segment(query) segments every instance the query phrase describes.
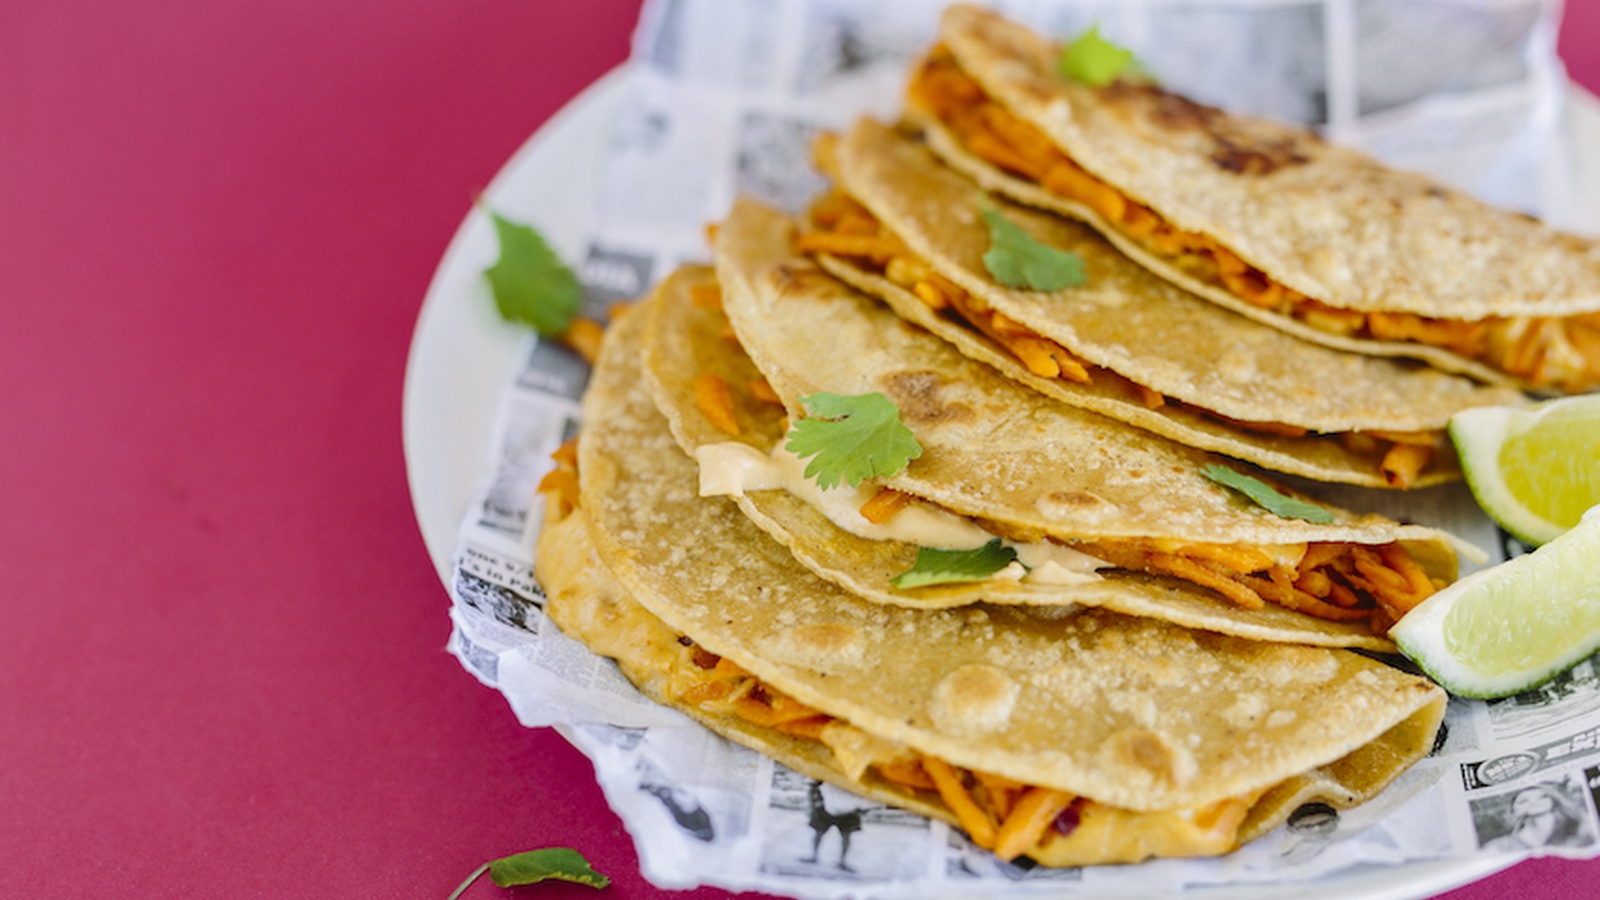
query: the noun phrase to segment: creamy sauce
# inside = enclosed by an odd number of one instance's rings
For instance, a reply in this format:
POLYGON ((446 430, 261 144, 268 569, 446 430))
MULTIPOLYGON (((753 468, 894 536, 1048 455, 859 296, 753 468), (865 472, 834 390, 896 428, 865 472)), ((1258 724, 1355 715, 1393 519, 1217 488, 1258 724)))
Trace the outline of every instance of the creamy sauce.
MULTIPOLYGON (((943 550, 972 550, 983 546, 996 537, 966 518, 917 501, 905 507, 882 523, 873 523, 860 514, 860 507, 875 495, 878 488, 839 486, 824 490, 804 476, 805 462, 777 444, 769 455, 737 441, 698 446, 695 453, 699 468, 699 492, 701 496, 737 496, 753 490, 784 490, 811 506, 840 528, 852 534, 869 540, 894 541, 943 550)), ((991 577, 1037 584, 1065 585, 1099 581, 1094 571, 1109 564, 1067 547, 1047 541, 1024 543, 1004 542, 1017 551, 1019 565, 1014 564, 991 577)))

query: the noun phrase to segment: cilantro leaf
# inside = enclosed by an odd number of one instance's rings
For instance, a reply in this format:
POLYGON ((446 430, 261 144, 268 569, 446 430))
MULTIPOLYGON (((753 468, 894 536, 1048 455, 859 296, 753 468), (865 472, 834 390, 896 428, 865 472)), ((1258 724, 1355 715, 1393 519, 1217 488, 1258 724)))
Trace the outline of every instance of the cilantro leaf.
POLYGON ((1094 87, 1104 87, 1114 82, 1131 68, 1137 69, 1137 64, 1131 51, 1101 37, 1096 24, 1079 36, 1063 46, 1057 60, 1058 73, 1069 80, 1094 87))
POLYGON ((893 586, 903 589, 948 583, 979 582, 1000 571, 1018 558, 1014 548, 1002 546, 1001 538, 995 538, 982 547, 969 550, 947 550, 919 547, 917 559, 911 568, 890 579, 893 586))
POLYGON ((566 331, 583 300, 582 290, 576 277, 539 233, 529 226, 513 222, 490 210, 501 253, 495 264, 483 272, 490 284, 497 308, 504 320, 529 324, 543 336, 558 337, 566 331))
POLYGON ((549 879, 556 879, 589 885, 596 888, 602 888, 609 884, 609 878, 591 868, 586 859, 574 849, 554 847, 514 854, 489 863, 489 872, 495 884, 502 887, 529 884, 549 879))
POLYGON ((576 851, 568 848, 555 847, 523 852, 484 863, 472 872, 446 900, 457 900, 467 888, 487 871, 496 885, 503 887, 530 884, 551 879, 556 879, 589 885, 596 888, 605 888, 610 882, 608 877, 592 869, 585 858, 576 851))
POLYGON ((1243 493, 1258 505, 1281 517, 1296 518, 1318 524, 1328 524, 1335 521, 1333 514, 1322 506, 1285 495, 1263 481, 1223 465, 1213 464, 1205 467, 1202 472, 1207 478, 1243 493))
POLYGON ((785 448, 802 459, 811 457, 803 473, 825 489, 835 487, 842 482, 853 488, 868 478, 893 476, 905 468, 909 461, 920 456, 923 450, 909 429, 900 421, 898 408, 880 392, 851 396, 820 392, 799 398, 809 414, 792 425, 785 448))
POLYGON ((982 214, 989 229, 991 244, 983 259, 986 267, 997 282, 1008 287, 1052 291, 1084 283, 1087 277, 1082 259, 1073 253, 1040 243, 1023 228, 993 209, 984 209, 982 214))

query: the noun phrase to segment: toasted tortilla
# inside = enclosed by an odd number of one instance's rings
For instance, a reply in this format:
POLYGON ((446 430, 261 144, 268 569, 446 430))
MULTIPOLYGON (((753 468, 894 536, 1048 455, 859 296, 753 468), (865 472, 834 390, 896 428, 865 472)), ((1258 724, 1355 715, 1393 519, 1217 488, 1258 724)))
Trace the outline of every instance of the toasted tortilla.
MULTIPOLYGON (((1044 617, 1001 608, 914 610, 870 604, 812 575, 723 499, 697 497, 695 464, 682 453, 639 379, 642 316, 627 314, 612 327, 583 403, 585 425, 579 443, 580 508, 564 520, 557 511, 541 535, 537 568, 556 622, 623 664, 623 670, 655 698, 686 710, 714 729, 812 775, 951 822, 957 820, 930 791, 909 792, 806 740, 763 730, 733 716, 706 714, 674 693, 673 668, 694 665, 683 639, 744 669, 766 686, 840 722, 846 733, 822 732, 831 747, 903 748, 962 767, 1071 793, 1134 814, 1155 816, 1239 797, 1262 797, 1241 827, 1241 839, 1257 836, 1287 815, 1286 797, 1317 797, 1339 807, 1368 798, 1429 750, 1446 700, 1437 686, 1355 653, 1234 639, 1099 611, 1044 617)), ((1163 850, 1160 834, 1086 846, 1049 833, 1029 854, 1049 865, 1133 861, 1163 850)))
MULTIPOLYGON (((1040 130, 1085 170, 1181 229, 1208 236, 1272 279, 1331 308, 1361 312, 1400 313, 1451 321, 1474 321, 1492 317, 1561 317, 1600 311, 1600 242, 1554 230, 1527 216, 1493 207, 1418 174, 1392 169, 1355 150, 1327 143, 1308 130, 1223 112, 1154 87, 1120 82, 1101 89, 1074 83, 1055 75, 1056 45, 1024 28, 977 7, 958 5, 945 10, 939 38, 991 97, 1040 130)), ((1150 270, 1208 299, 1308 340, 1357 352, 1418 357, 1436 366, 1501 383, 1525 383, 1480 361, 1423 343, 1343 336, 1248 302, 1216 283, 1192 276, 1124 235, 1093 210, 1000 170, 967 153, 923 110, 912 107, 907 114, 930 127, 931 145, 949 161, 994 190, 1082 219, 1150 270)))
MULTIPOLYGON (((979 603, 1060 608, 1095 607, 1251 639, 1393 652, 1393 643, 1372 633, 1364 622, 1329 622, 1272 604, 1247 610, 1209 590, 1180 581, 1125 570, 1105 571, 1085 583, 1058 585, 999 579, 901 589, 891 579, 914 566, 920 549, 916 543, 859 536, 839 526, 803 498, 782 489, 737 492, 732 499, 750 519, 815 574, 871 602, 926 609, 948 608, 979 603)), ((695 291, 717 284, 713 271, 688 265, 670 274, 642 304, 638 314, 645 320, 641 363, 645 384, 682 450, 692 457, 702 448, 734 441, 769 455, 788 427, 783 407, 758 399, 741 387, 764 377, 745 353, 726 336, 727 319, 723 313, 695 305, 695 291), (729 383, 741 433, 733 437, 712 424, 699 408, 691 386, 694 379, 709 371, 729 383)), ((737 245, 748 223, 765 218, 756 207, 753 217, 738 211, 720 226, 726 239, 737 245)), ((1091 428, 1104 421, 1088 415, 1084 420, 1091 428)), ((834 325, 846 324, 841 317, 830 317, 834 325)))
POLYGON ((1459 479, 1459 466, 1442 431, 1454 413, 1472 406, 1525 404, 1523 394, 1402 361, 1332 350, 1220 308, 1147 272, 1082 224, 999 200, 943 164, 922 144, 867 118, 838 143, 834 156, 841 185, 922 261, 993 309, 1112 374, 1095 373, 1091 384, 1038 377, 983 333, 938 314, 910 292, 852 260, 822 256, 824 268, 885 300, 897 312, 1034 389, 1185 443, 1316 480, 1388 488, 1380 454, 1363 454, 1347 449, 1338 436, 1346 432, 1432 432, 1436 441, 1435 460, 1410 487, 1459 479), (982 260, 991 242, 980 212, 993 208, 1046 245, 1078 254, 1088 273, 1084 284, 1049 293, 1008 288, 993 281, 982 260), (1223 419, 1300 427, 1313 433, 1295 438, 1241 427, 1223 419), (1116 376, 1177 401, 1152 410, 1116 376))

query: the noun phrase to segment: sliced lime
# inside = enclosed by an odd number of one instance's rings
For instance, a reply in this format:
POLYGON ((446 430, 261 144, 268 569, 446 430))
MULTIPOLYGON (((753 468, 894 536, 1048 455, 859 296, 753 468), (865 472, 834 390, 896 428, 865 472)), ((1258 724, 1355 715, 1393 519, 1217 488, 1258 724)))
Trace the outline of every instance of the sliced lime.
POLYGON ((1452 417, 1448 430, 1457 450, 1469 486, 1482 509, 1508 532, 1532 546, 1543 543, 1575 525, 1584 511, 1600 502, 1600 394, 1551 400, 1525 409, 1489 407, 1466 410, 1452 417))
POLYGON ((1600 649, 1600 529, 1599 511, 1582 519, 1579 524, 1533 552, 1479 572, 1431 596, 1402 618, 1389 634, 1404 652, 1451 693, 1474 698, 1504 697, 1536 687, 1600 649))

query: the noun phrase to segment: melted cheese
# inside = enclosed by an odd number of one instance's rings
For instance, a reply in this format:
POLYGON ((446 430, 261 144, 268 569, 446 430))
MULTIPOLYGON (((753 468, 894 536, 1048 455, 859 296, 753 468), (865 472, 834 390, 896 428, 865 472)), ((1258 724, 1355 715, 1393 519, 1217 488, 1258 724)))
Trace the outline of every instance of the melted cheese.
MULTIPOLYGON (((912 503, 881 523, 873 523, 860 514, 860 507, 874 496, 876 488, 866 486, 823 489, 804 475, 805 462, 777 444, 769 455, 739 441, 700 445, 694 454, 699 465, 699 492, 701 496, 739 496, 751 491, 784 490, 811 506, 840 528, 852 534, 870 540, 899 542, 944 550, 972 550, 983 546, 997 537, 966 518, 924 503, 912 503)), ((1020 566, 1008 567, 992 577, 1034 584, 1069 585, 1099 580, 1096 570, 1109 565, 1083 553, 1049 541, 1017 543, 1005 542, 1016 550, 1020 566)))

